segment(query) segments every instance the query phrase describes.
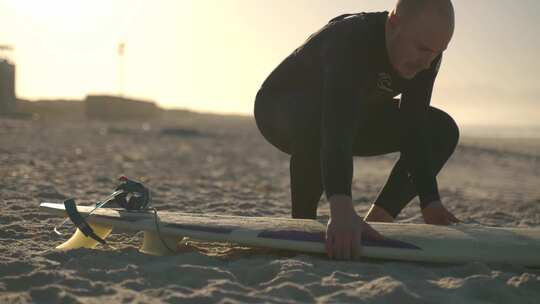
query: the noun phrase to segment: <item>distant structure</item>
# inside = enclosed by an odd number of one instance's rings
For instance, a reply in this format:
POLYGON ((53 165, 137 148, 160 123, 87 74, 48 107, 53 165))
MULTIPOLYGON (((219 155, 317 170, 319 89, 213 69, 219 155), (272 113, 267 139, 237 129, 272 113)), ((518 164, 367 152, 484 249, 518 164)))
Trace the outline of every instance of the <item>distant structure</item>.
POLYGON ((125 46, 125 42, 120 42, 118 46, 117 52, 118 52, 119 65, 118 69, 119 69, 118 73, 119 89, 118 94, 119 96, 123 96, 124 84, 124 60, 125 46))
POLYGON ((15 66, 10 60, 9 56, 13 50, 12 46, 4 45, 0 45, 0 114, 8 114, 15 113, 16 109, 15 81, 15 66))
POLYGON ((158 117, 161 113, 161 109, 153 102, 126 98, 117 96, 103 95, 88 95, 84 101, 85 114, 88 119, 95 120, 109 121, 124 120, 149 120, 158 117))

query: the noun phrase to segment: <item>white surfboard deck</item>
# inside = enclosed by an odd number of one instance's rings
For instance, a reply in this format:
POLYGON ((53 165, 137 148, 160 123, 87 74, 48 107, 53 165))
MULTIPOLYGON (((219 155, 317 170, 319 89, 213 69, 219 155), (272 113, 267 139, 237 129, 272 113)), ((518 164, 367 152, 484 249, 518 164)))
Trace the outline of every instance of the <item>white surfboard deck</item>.
MULTIPOLYGON (((157 238, 155 221, 153 212, 143 211, 129 211, 113 208, 98 209, 86 219, 98 235, 105 238, 113 228, 117 231, 128 232, 146 231, 141 251, 146 253, 158 255, 167 253, 168 249, 163 245, 162 238, 170 248, 175 248, 183 236, 198 240, 236 243, 247 246, 263 247, 315 253, 326 253, 324 244, 326 224, 315 220, 269 217, 252 217, 158 211, 159 222, 162 239, 157 238)), ((540 228, 504 228, 462 224, 447 226, 440 226, 421 224, 391 223, 370 223, 374 228, 385 236, 388 240, 380 241, 363 238, 361 251, 363 257, 409 261, 447 263, 465 263, 475 261, 491 263, 506 263, 534 267, 540 266, 540 228)), ((71 238, 56 248, 67 249, 83 247, 95 248, 97 242, 85 236, 78 230, 71 238)), ((44 211, 61 216, 67 216, 63 204, 51 203, 41 203, 40 208, 44 211)), ((92 210, 94 206, 77 206, 79 211, 84 217, 92 210)))

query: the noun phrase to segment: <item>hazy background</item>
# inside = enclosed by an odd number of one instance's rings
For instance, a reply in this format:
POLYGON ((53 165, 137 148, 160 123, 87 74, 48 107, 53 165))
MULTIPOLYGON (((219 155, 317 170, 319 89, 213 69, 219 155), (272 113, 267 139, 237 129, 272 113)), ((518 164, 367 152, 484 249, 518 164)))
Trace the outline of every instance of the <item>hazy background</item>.
MULTIPOLYGON (((89 93, 117 94, 120 90, 121 65, 117 51, 119 42, 125 42, 123 65, 123 93, 128 96, 150 99, 167 108, 185 108, 206 112, 251 114, 255 94, 261 83, 276 65, 311 34, 338 14, 355 12, 389 10, 395 1, 375 0, 347 0, 333 1, 311 0, 275 0, 269 1, 235 0, 152 1, 148 0, 52 0, 48 1, 0 0, 0 43, 15 46, 14 59, 17 65, 16 91, 19 98, 82 98, 89 93)), ((455 0, 456 28, 454 38, 445 55, 431 103, 447 111, 464 127, 475 125, 497 125, 503 130, 509 126, 529 133, 540 128, 540 111, 538 107, 540 32, 536 19, 540 10, 540 1, 482 0, 455 0)))

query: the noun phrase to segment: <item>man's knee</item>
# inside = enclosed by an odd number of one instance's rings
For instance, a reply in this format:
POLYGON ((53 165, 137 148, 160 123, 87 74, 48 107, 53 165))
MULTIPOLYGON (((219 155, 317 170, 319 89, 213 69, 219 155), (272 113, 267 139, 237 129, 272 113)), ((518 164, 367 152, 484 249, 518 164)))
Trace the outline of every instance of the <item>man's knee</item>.
POLYGON ((292 154, 291 143, 292 139, 291 138, 292 129, 288 113, 285 111, 279 111, 280 108, 278 102, 271 99, 273 97, 262 94, 260 90, 255 100, 254 111, 254 116, 256 125, 263 137, 271 144, 283 152, 288 154, 292 154))
POLYGON ((457 145, 459 141, 460 133, 459 127, 456 122, 449 114, 444 111, 434 107, 430 107, 430 115, 431 121, 433 126, 435 126, 434 131, 435 131, 434 138, 435 142, 439 143, 451 148, 452 152, 457 145))

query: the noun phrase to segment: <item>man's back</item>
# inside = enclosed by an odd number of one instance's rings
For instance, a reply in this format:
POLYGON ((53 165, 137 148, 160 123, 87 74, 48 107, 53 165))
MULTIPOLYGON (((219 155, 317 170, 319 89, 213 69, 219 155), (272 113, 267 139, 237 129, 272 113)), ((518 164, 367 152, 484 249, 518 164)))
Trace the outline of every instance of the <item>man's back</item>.
MULTIPOLYGON (((325 25, 307 38, 305 42, 297 48, 278 65, 265 80, 261 86, 262 89, 273 93, 294 91, 303 92, 316 98, 321 96, 319 89, 322 89, 324 66, 332 63, 323 57, 324 50, 332 43, 339 41, 340 47, 359 49, 358 56, 363 56, 360 48, 373 50, 377 39, 376 34, 382 34, 380 26, 387 15, 387 12, 363 13, 345 14, 333 18, 325 25)), ((365 58, 365 62, 372 62, 371 58, 365 58)), ((375 56, 381 56, 375 52, 371 55, 375 56)), ((351 64, 355 58, 350 58, 351 64)))

